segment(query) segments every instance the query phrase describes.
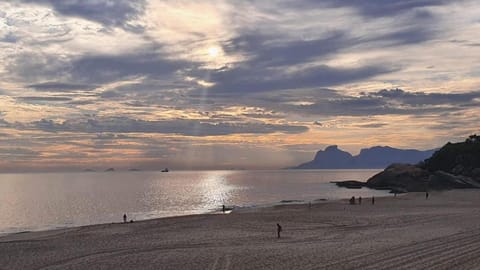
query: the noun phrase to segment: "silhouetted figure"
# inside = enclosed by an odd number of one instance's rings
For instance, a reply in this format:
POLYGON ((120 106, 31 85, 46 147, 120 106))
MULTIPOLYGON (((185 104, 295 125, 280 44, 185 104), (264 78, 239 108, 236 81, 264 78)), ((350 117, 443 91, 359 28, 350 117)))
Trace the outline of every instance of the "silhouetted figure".
POLYGON ((225 205, 222 205, 222 212, 225 213, 226 209, 225 205))
POLYGON ((425 195, 425 198, 428 199, 429 197, 429 192, 427 191, 425 195))
POLYGON ((372 196, 372 199, 371 202, 373 206, 375 203, 375 198, 376 197, 372 196))
POLYGON ((362 202, 362 197, 360 196, 358 200, 359 204, 360 206, 362 202))
POLYGON ((350 202, 351 205, 354 205, 355 203, 355 198, 356 197, 352 196, 349 202, 350 202))
POLYGON ((125 214, 124 213, 123 218, 124 223, 128 222, 127 221, 127 215, 125 214))
POLYGON ((277 238, 280 238, 280 234, 282 230, 282 228, 280 224, 278 222, 277 224, 277 238))

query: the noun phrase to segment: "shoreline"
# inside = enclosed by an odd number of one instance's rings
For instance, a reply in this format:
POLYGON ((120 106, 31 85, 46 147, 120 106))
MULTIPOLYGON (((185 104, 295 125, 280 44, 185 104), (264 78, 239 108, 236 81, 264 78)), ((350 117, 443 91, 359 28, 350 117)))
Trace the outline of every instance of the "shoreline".
MULTIPOLYGON (((319 198, 311 201, 305 200, 297 200, 293 199, 289 200, 283 200, 275 202, 260 204, 242 205, 244 206, 227 205, 226 204, 227 208, 232 208, 226 213, 222 213, 221 205, 217 210, 212 209, 208 211, 196 214, 184 214, 168 216, 148 218, 144 219, 137 219, 133 220, 133 223, 143 222, 148 221, 162 219, 176 218, 180 217, 197 216, 203 216, 216 215, 229 214, 234 212, 255 211, 255 209, 259 209, 270 208, 279 206, 298 205, 308 205, 309 201, 312 205, 319 203, 333 202, 345 200, 349 200, 347 198, 343 198, 328 200, 323 198, 319 198)), ((65 230, 99 225, 120 224, 125 224, 120 221, 118 222, 109 222, 86 224, 82 225, 62 226, 47 226, 43 229, 35 229, 0 233, 0 243, 4 237, 17 234, 38 233, 46 232, 50 231, 65 230)), ((391 195, 386 192, 385 196, 376 196, 379 197, 387 197, 391 195)), ((127 223, 131 223, 128 220, 127 223)))
POLYGON ((205 214, 154 219, 129 223, 99 224, 58 230, 17 234, 0 238, 0 268, 11 269, 215 269, 391 269, 406 267, 421 269, 442 265, 439 269, 456 269, 460 266, 469 269, 480 262, 476 252, 480 249, 480 194, 478 190, 453 190, 430 193, 428 200, 423 193, 410 193, 395 197, 379 197, 373 206, 367 199, 362 205, 349 205, 346 199, 312 204, 311 208, 306 204, 280 205, 217 215, 205 214), (276 236, 276 223, 282 224, 283 230, 281 238, 276 236))
MULTIPOLYGON (((207 217, 213 215, 227 215, 232 213, 245 212, 254 212, 258 210, 272 208, 281 206, 304 205, 308 205, 309 201, 299 200, 283 200, 279 202, 258 205, 240 206, 226 206, 232 209, 223 213, 221 209, 217 210, 212 210, 208 212, 193 214, 177 215, 142 219, 124 222, 110 222, 89 224, 50 228, 35 230, 28 230, 13 232, 0 233, 0 244, 4 238, 10 238, 11 236, 29 234, 48 234, 56 232, 69 231, 73 230, 98 226, 126 224, 148 222, 159 220, 175 219, 177 218, 201 216, 207 217)), ((318 199, 310 201, 312 205, 314 204, 347 200, 343 199, 330 200, 324 199, 318 199)))
MULTIPOLYGON (((320 204, 343 204, 348 205, 348 199, 344 198, 329 200, 321 198, 310 201, 300 200, 283 200, 279 202, 255 205, 232 207, 232 209, 223 213, 221 209, 203 213, 195 214, 178 215, 152 218, 123 222, 118 222, 98 223, 74 226, 56 227, 58 228, 35 230, 28 230, 16 232, 0 234, 0 243, 12 241, 12 239, 29 239, 29 237, 35 238, 54 235, 84 229, 114 225, 123 225, 166 221, 185 218, 202 217, 206 218, 210 216, 219 215, 225 215, 241 213, 254 213, 272 210, 284 207, 288 208, 301 206, 304 207, 308 207, 309 203, 313 206, 320 204)), ((378 196, 374 198, 388 198, 391 194, 388 193, 384 196, 378 196)), ((398 194, 399 197, 409 193, 404 194, 398 194)))

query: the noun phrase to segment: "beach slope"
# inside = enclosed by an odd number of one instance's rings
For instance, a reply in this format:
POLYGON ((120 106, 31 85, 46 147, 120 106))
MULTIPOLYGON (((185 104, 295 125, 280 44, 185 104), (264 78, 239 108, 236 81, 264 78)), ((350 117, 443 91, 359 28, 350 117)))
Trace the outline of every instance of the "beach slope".
POLYGON ((290 205, 237 211, 227 215, 202 215, 168 218, 123 224, 106 224, 52 231, 16 234, 0 237, 0 269, 431 269, 472 269, 480 265, 480 192, 476 190, 455 190, 431 193, 427 201, 424 193, 412 193, 401 196, 376 199, 373 206, 369 198, 363 198, 362 205, 349 205, 346 201, 324 202, 311 205, 290 205), (277 222, 283 226, 281 238, 277 239, 276 230, 277 222))

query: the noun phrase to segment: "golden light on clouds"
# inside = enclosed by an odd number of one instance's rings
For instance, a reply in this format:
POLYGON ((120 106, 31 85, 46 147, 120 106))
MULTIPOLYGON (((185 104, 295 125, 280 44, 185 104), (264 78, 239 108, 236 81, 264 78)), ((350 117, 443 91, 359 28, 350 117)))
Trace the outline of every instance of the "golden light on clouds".
POLYGON ((480 99, 480 45, 478 15, 478 3, 474 0, 456 1, 379 1, 373 6, 363 1, 269 1, 177 0, 114 1, 108 0, 82 1, 0 1, 0 152, 7 161, 0 161, 0 171, 12 156, 17 163, 54 164, 53 160, 83 166, 104 161, 119 162, 128 167, 130 161, 149 164, 172 162, 181 167, 189 153, 193 153, 190 164, 202 164, 211 169, 227 156, 234 165, 236 156, 229 153, 239 151, 238 160, 250 160, 253 166, 285 167, 304 161, 304 157, 330 144, 338 144, 340 148, 355 152, 364 147, 379 145, 408 148, 430 149, 478 131, 480 99), (205 155, 213 157, 207 163, 205 155))

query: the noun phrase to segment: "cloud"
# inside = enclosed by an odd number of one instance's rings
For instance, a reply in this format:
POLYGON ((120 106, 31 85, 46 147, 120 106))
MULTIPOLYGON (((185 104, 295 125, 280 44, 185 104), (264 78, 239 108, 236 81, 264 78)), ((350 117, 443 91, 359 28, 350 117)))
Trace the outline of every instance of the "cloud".
POLYGON ((211 80, 217 84, 209 89, 209 93, 213 95, 218 94, 228 93, 232 95, 243 95, 253 93, 280 90, 310 88, 318 88, 331 86, 354 82, 360 80, 370 78, 375 76, 389 73, 394 71, 395 69, 391 67, 382 65, 374 65, 355 68, 338 68, 325 65, 321 65, 292 72, 288 72, 280 70, 263 70, 261 71, 245 67, 224 71, 221 70, 211 75, 211 80))
POLYGON ((130 29, 135 29, 136 27, 133 22, 142 14, 145 8, 146 2, 145 0, 138 0, 134 1, 126 0, 117 0, 113 1, 109 0, 70 0, 66 1, 62 0, 18 0, 16 1, 31 4, 36 4, 47 5, 53 8, 57 12, 63 15, 68 16, 81 17, 85 19, 101 23, 107 27, 114 26, 119 26, 130 29))
POLYGON ((114 55, 102 55, 86 56, 75 59, 71 62, 71 77, 79 81, 83 81, 97 84, 121 80, 122 78, 147 76, 156 79, 169 75, 173 76, 176 71, 183 67, 187 67, 194 64, 183 61, 167 59, 156 53, 130 53, 132 54, 114 55))
POLYGON ((413 1, 397 0, 372 0, 368 1, 348 0, 327 0, 321 1, 310 0, 306 1, 302 1, 298 4, 291 4, 292 8, 296 6, 303 9, 308 8, 321 8, 326 6, 331 8, 348 7, 353 8, 359 12, 363 16, 370 18, 397 16, 405 12, 412 11, 419 9, 440 6, 450 2, 446 0, 417 0, 413 1))
POLYGON ((452 93, 436 93, 414 92, 408 92, 398 88, 396 89, 384 89, 377 92, 371 92, 366 95, 374 98, 379 97, 383 99, 393 100, 412 106, 435 105, 442 105, 463 106, 474 103, 479 103, 474 101, 476 98, 480 98, 480 92, 452 93))
POLYGON ((211 94, 223 94, 227 93, 239 95, 268 91, 314 87, 327 87, 350 83, 400 71, 400 65, 376 60, 357 62, 355 66, 332 66, 331 60, 328 65, 324 63, 344 53, 355 52, 359 50, 376 48, 380 46, 385 47, 402 46, 412 44, 419 44, 436 38, 437 31, 428 24, 411 26, 399 27, 358 36, 354 31, 340 30, 326 32, 319 37, 311 39, 289 39, 278 33, 266 34, 258 32, 251 32, 241 33, 236 37, 225 42, 224 49, 227 53, 241 54, 245 57, 244 61, 234 64, 232 68, 226 66, 209 72, 208 81, 215 84, 211 89, 211 94))
POLYGON ((37 158, 40 154, 39 152, 31 150, 32 149, 22 148, 0 148, 0 157, 1 157, 5 159, 19 158, 26 159, 30 159, 37 158))
MULTIPOLYGON (((307 91, 297 90, 287 91, 280 95, 265 94, 264 96, 256 97, 257 105, 263 104, 263 106, 272 110, 283 113, 287 115, 293 113, 302 115, 337 116, 359 116, 382 115, 422 115, 435 113, 454 112, 466 110, 479 105, 480 92, 476 91, 460 93, 436 93, 410 92, 400 89, 384 89, 384 90, 369 92, 364 92, 359 95, 350 95, 344 94, 340 91, 333 92, 330 90, 324 93, 317 93, 313 90, 307 91)), ((324 125, 321 121, 316 125, 324 125)))
POLYGON ((357 125, 357 127, 362 128, 379 128, 389 125, 385 123, 370 123, 368 124, 361 124, 357 125))
POLYGON ((355 148, 359 146, 358 138, 367 143, 382 141, 401 142, 397 137, 410 138, 423 147, 435 147, 433 137, 448 138, 447 133, 462 134, 475 129, 480 102, 478 68, 475 61, 480 55, 477 35, 478 5, 475 1, 411 0, 352 0, 246 1, 237 3, 232 1, 84 0, 16 0, 0 2, 0 111, 0 127, 7 136, 0 136, 0 144, 10 149, 12 144, 42 154, 37 161, 59 158, 90 160, 115 159, 121 151, 127 159, 141 162, 142 158, 161 158, 181 155, 190 148, 202 149, 198 158, 191 163, 203 162, 204 152, 222 158, 222 154, 235 149, 251 147, 245 154, 253 165, 263 162, 252 149, 271 141, 263 150, 274 156, 276 149, 291 149, 286 156, 309 150, 295 145, 323 145, 340 139, 355 148), (207 53, 212 49, 218 52, 214 56, 207 53), (413 140, 426 135, 426 140, 413 140))
POLYGON ((14 59, 12 61, 8 62, 6 68, 10 76, 14 76, 17 81, 30 81, 54 79, 65 77, 68 73, 68 60, 52 55, 45 54, 40 52, 38 53, 28 52, 26 53, 22 53, 16 54, 14 59))
POLYGON ((26 96, 24 97, 17 97, 17 101, 18 100, 29 103, 42 102, 61 102, 70 101, 73 99, 68 97, 48 96, 26 96))
POLYGON ((94 90, 97 86, 85 84, 77 84, 58 82, 43 82, 45 83, 33 84, 26 86, 40 92, 46 91, 44 92, 68 92, 80 90, 85 91, 89 91, 94 90))
POLYGON ((151 121, 131 119, 123 117, 111 117, 113 118, 92 119, 80 120, 76 121, 72 120, 67 120, 59 123, 51 120, 43 119, 24 126, 27 129, 37 129, 49 132, 69 132, 92 133, 149 133, 178 134, 188 136, 217 136, 233 134, 267 134, 276 132, 293 134, 306 132, 308 128, 303 126, 257 123, 241 123, 219 122, 210 122, 206 121, 178 119, 158 121, 151 121))
POLYGON ((0 42, 11 43, 16 43, 19 39, 19 37, 13 33, 12 32, 8 32, 2 37, 0 37, 0 42))
MULTIPOLYGON (((396 46, 414 44, 418 44, 434 39, 438 33, 436 32, 438 31, 427 26, 423 26, 419 27, 416 24, 415 26, 408 28, 379 35, 367 38, 364 40, 366 43, 371 42, 383 42, 383 45, 392 46, 396 46)), ((375 46, 379 46, 378 44, 375 46)))
MULTIPOLYGON (((265 111, 275 112, 272 116, 290 119, 319 119, 314 125, 321 126, 328 126, 324 120, 333 119, 337 117, 394 116, 412 116, 419 117, 466 111, 480 106, 480 91, 474 91, 455 93, 408 91, 400 89, 385 89, 376 91, 356 93, 349 93, 339 90, 320 88, 322 89, 311 88, 313 89, 293 89, 281 91, 265 92, 258 92, 233 100, 231 94, 219 95, 209 95, 205 101, 214 100, 216 105, 204 105, 206 109, 212 111, 212 114, 207 115, 210 119, 215 114, 215 110, 223 110, 217 105, 222 104, 223 108, 236 105, 258 107, 265 111)), ((379 128, 390 123, 388 119, 380 118, 380 124, 360 119, 356 126, 360 128, 379 128)), ((246 114, 246 117, 256 118, 258 116, 246 114)), ((446 119, 452 119, 450 114, 446 119)), ((257 118, 262 119, 261 114, 257 118)))
POLYGON ((228 41, 224 44, 224 49, 230 53, 245 53, 249 58, 248 65, 254 67, 262 67, 292 65, 307 62, 336 53, 345 48, 351 46, 354 41, 345 32, 339 31, 334 31, 326 34, 321 38, 309 40, 295 40, 287 41, 278 40, 279 36, 270 35, 266 35, 259 33, 245 33, 235 38, 228 41))

